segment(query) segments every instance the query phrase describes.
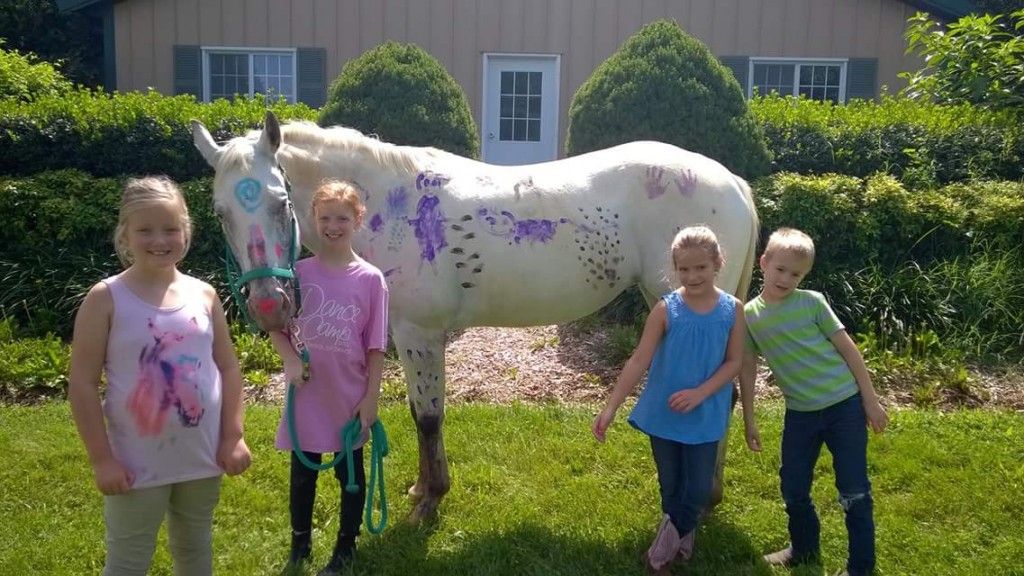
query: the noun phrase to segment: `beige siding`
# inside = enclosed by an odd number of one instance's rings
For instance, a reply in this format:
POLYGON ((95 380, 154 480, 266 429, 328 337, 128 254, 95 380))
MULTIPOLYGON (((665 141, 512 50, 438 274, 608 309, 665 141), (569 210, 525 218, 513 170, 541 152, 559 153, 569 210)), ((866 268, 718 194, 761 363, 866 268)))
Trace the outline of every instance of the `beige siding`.
POLYGON ((328 78, 333 80, 346 62, 385 40, 416 43, 434 54, 464 88, 479 124, 482 95, 483 53, 532 53, 561 55, 561 71, 559 131, 564 139, 567 105, 580 84, 633 33, 644 24, 660 18, 673 18, 687 31, 707 44, 715 54, 778 57, 878 57, 879 83, 895 90, 902 85, 897 73, 918 67, 915 58, 905 55, 903 33, 906 19, 916 10, 898 0, 127 0, 115 3, 117 88, 122 91, 153 89, 173 93, 172 46, 178 44, 243 47, 322 47, 326 50, 328 78))

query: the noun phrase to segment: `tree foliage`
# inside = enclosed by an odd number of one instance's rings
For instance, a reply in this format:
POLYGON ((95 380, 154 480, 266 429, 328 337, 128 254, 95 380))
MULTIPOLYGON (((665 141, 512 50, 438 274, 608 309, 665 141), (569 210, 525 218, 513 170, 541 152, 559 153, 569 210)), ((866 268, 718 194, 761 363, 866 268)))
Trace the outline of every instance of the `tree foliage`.
POLYGON ((98 20, 79 12, 59 13, 55 0, 2 0, 3 8, 0 12, 0 38, 5 39, 7 49, 33 53, 43 60, 55 63, 60 62, 63 73, 74 83, 95 87, 102 85, 103 42, 102 37, 102 28, 98 20))
POLYGON ((988 13, 999 14, 1007 14, 1019 10, 1024 10, 1024 0, 975 0, 975 3, 981 11, 988 13))
POLYGON ((479 138, 466 96, 457 82, 434 57, 416 45, 386 42, 348 62, 329 90, 327 103, 321 110, 319 123, 324 126, 340 124, 378 135, 383 140, 403 145, 432 146, 463 156, 477 158, 479 153, 479 138))
POLYGON ((73 86, 59 71, 59 66, 40 60, 32 54, 22 54, 16 51, 4 49, 4 40, 0 37, 0 98, 27 101, 43 96, 57 96, 67 93, 73 86))
POLYGON ((909 81, 901 93, 913 99, 928 99, 943 103, 966 103, 995 108, 1024 108, 1024 35, 1024 9, 1007 15, 987 14, 966 16, 945 26, 921 12, 910 18, 906 35, 908 42, 908 51, 924 58, 924 67, 916 72, 900 74, 909 81))
POLYGON ((752 178, 765 173, 769 163, 769 155, 762 132, 749 110, 738 83, 728 69, 698 40, 686 34, 675 22, 663 20, 648 24, 626 41, 620 49, 601 64, 575 94, 570 105, 566 148, 570 156, 635 140, 660 140, 711 157, 742 176, 752 178))

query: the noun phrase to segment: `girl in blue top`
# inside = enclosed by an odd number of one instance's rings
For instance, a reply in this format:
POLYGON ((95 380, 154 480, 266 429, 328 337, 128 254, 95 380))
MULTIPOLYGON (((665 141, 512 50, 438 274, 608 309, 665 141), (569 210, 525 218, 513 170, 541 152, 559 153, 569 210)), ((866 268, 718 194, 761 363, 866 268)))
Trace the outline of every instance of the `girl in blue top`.
POLYGON ((648 381, 629 418, 629 424, 649 435, 658 475, 663 516, 656 535, 645 557, 651 571, 666 573, 677 556, 686 561, 692 555, 693 538, 700 514, 708 501, 715 473, 718 443, 725 436, 731 405, 732 386, 727 386, 738 374, 741 367, 746 327, 742 307, 733 296, 716 289, 714 280, 724 261, 717 239, 709 227, 695 226, 682 229, 672 242, 670 253, 674 277, 679 287, 666 295, 655 305, 647 318, 639 344, 625 365, 605 406, 593 422, 592 430, 598 441, 603 441, 618 408, 648 370, 648 381))

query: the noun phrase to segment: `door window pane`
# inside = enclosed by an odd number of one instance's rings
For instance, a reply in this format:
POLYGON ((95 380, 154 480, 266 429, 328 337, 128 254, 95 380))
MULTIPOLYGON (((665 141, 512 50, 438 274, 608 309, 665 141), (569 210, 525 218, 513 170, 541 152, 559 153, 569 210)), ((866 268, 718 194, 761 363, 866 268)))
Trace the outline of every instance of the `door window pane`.
POLYGON ((500 77, 499 138, 503 141, 540 141, 540 124, 542 101, 542 84, 543 76, 541 72, 512 71, 502 71, 500 77))

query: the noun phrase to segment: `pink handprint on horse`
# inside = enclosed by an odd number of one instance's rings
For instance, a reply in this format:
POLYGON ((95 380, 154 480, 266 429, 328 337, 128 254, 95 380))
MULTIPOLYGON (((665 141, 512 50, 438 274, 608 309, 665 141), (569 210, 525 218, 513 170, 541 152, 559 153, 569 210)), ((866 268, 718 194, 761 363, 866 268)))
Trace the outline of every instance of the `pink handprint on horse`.
MULTIPOLYGON (((183 341, 186 335, 167 330, 159 330, 153 320, 149 318, 148 327, 155 341, 145 346, 140 353, 138 378, 127 402, 127 409, 133 416, 138 433, 142 436, 158 436, 162 433, 170 408, 175 408, 183 427, 194 427, 198 425, 205 411, 202 405, 196 376, 199 365, 199 359, 185 354, 173 355, 170 351, 175 345, 183 341)), ((188 326, 189 331, 198 330, 197 320, 193 317, 188 326)))

